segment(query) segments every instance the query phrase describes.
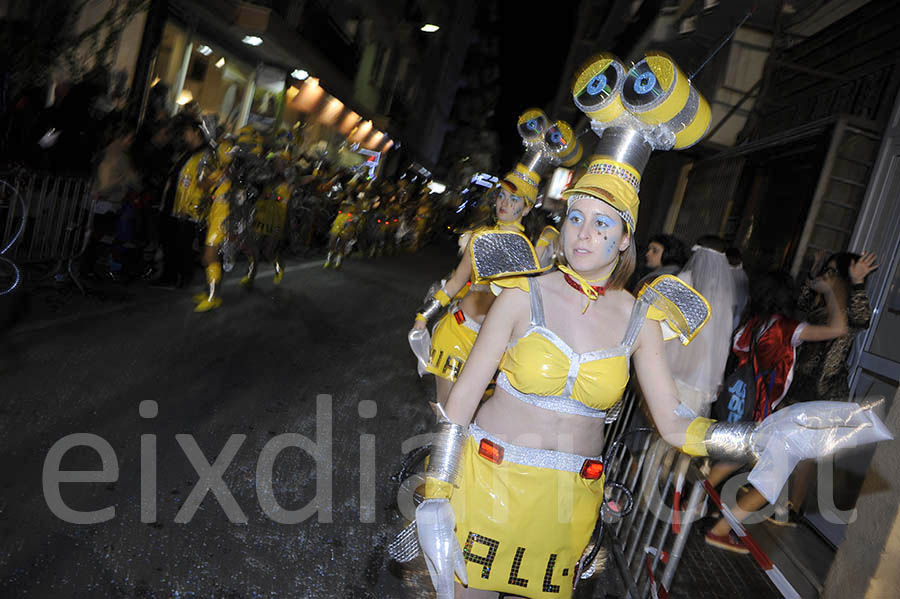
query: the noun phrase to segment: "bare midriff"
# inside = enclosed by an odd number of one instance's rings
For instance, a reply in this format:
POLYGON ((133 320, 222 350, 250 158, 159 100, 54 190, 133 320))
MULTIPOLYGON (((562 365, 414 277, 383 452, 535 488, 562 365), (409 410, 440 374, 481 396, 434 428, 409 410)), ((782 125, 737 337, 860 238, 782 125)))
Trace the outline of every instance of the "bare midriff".
POLYGON ((587 456, 597 456, 602 452, 604 437, 604 418, 593 418, 584 416, 559 413, 525 403, 497 387, 491 398, 481 405, 475 416, 478 426, 507 442, 521 446, 567 452, 587 456))
POLYGON ((479 325, 482 324, 489 310, 495 299, 494 294, 489 291, 483 292, 475 291, 471 291, 463 297, 460 303, 460 307, 466 315, 476 321, 479 325))

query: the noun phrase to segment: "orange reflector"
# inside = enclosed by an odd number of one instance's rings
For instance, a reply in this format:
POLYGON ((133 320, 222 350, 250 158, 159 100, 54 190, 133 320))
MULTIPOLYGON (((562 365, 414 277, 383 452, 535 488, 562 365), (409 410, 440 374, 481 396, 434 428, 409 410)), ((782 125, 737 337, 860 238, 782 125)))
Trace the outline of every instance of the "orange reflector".
POLYGON ((602 476, 603 470, 603 463, 598 460, 587 459, 584 462, 580 472, 581 477, 590 480, 597 480, 602 476))
POLYGON ((503 447, 494 443, 487 439, 482 439, 479 446, 479 455, 494 463, 499 465, 503 459, 503 447))

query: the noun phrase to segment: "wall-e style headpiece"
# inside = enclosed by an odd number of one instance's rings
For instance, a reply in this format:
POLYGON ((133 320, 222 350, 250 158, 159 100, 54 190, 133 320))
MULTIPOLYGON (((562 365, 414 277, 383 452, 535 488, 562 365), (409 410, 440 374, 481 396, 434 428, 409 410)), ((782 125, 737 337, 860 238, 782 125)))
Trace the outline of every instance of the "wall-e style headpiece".
POLYGON ((706 135, 711 118, 709 105, 671 58, 666 53, 651 51, 627 72, 621 61, 612 54, 603 53, 591 59, 576 76, 572 91, 576 106, 590 118, 593 131, 601 138, 586 173, 574 187, 562 192, 570 205, 580 197, 589 196, 603 200, 616 208, 632 233, 636 225, 641 175, 653 150, 684 149, 697 143, 706 135))
POLYGON ((538 109, 528 109, 520 116, 517 123, 517 129, 526 149, 525 153, 514 169, 505 175, 500 184, 516 196, 523 198, 528 205, 535 205, 542 174, 549 168, 557 165, 572 166, 582 159, 582 147, 569 124, 564 121, 557 121, 551 124, 544 112, 538 109))

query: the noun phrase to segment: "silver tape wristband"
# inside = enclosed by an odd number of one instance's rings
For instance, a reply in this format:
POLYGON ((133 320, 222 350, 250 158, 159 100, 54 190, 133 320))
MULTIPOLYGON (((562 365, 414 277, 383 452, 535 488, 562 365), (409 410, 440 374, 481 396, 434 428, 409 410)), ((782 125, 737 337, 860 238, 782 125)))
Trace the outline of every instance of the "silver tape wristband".
POLYGON ((420 314, 427 320, 429 320, 440 311, 442 307, 439 300, 433 297, 423 305, 417 313, 420 314))
POLYGON ((426 476, 450 483, 457 487, 459 482, 459 468, 463 447, 468 435, 468 428, 451 422, 440 422, 437 427, 436 436, 432 446, 429 464, 426 476))
POLYGON ((752 436, 758 425, 754 422, 741 422, 735 423, 715 422, 708 428, 704 443, 707 453, 710 458, 736 462, 747 462, 754 461, 757 457, 752 449, 752 436))

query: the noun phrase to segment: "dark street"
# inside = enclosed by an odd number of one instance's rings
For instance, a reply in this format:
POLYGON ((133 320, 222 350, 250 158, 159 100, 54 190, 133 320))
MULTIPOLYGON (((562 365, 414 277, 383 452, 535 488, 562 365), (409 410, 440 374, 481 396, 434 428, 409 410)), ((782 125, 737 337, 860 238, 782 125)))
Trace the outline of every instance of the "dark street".
MULTIPOLYGON (((165 292, 155 301, 11 336, 4 371, 2 434, 5 441, 2 511, 3 545, 0 575, 3 596, 125 596, 270 597, 401 596, 401 582, 385 568, 385 542, 401 526, 389 477, 400 459, 400 441, 427 430, 432 380, 419 380, 404 335, 429 276, 422 267, 428 260, 437 274, 436 253, 366 263, 352 262, 342 271, 321 271, 321 261, 292 265, 279 289, 264 272, 252 293, 226 282, 223 309, 210 314, 193 314, 189 292, 165 292), (298 525, 278 524, 264 514, 257 497, 256 470, 262 448, 276 435, 299 433, 316 442, 316 409, 318 396, 333 415, 332 514, 321 511, 298 525), (41 483, 44 459, 53 443, 76 432, 99 435, 114 449, 119 464, 117 481, 60 485, 62 500, 73 510, 92 511, 113 505, 116 515, 102 524, 69 525, 47 509, 41 483), (199 477, 175 437, 190 434, 211 464, 232 436, 246 436, 222 477, 246 518, 246 523, 231 522, 210 492, 191 520, 181 525, 174 520, 199 477), (156 521, 141 523, 141 435, 156 435, 156 521), (360 509, 361 460, 375 466, 375 516, 360 509), (158 403, 158 417, 142 420, 138 406, 147 399, 158 403), (374 435, 375 454, 360 455, 360 435, 374 435)), ((280 454, 272 474, 275 498, 285 511, 310 503, 316 492, 315 461, 295 447, 280 454)), ((99 456, 88 448, 77 448, 66 454, 61 469, 100 469, 99 456)))

